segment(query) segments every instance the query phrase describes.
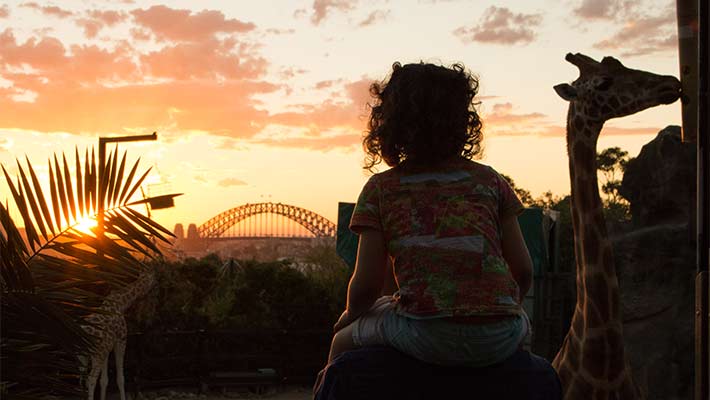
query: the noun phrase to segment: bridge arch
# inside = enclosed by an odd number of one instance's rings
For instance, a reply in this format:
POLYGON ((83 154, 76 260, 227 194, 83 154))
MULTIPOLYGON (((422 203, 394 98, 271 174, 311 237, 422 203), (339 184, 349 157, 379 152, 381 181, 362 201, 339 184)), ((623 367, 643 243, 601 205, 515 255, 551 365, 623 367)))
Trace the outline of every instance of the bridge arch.
POLYGON ((247 204, 232 208, 221 213, 212 218, 198 227, 198 233, 201 238, 215 238, 219 237, 231 227, 244 220, 252 216, 260 214, 276 214, 291 219, 302 226, 317 237, 335 237, 337 227, 334 223, 322 216, 309 210, 300 207, 279 203, 274 203, 269 202, 263 203, 247 204))

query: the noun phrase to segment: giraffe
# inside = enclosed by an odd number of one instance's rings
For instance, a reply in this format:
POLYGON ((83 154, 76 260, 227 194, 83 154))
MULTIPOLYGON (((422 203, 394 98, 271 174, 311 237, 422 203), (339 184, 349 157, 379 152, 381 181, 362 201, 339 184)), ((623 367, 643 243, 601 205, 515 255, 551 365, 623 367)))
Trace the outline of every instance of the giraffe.
POLYGON ((597 140, 604 123, 610 119, 629 115, 657 105, 672 103, 680 97, 680 82, 675 78, 627 68, 613 57, 605 57, 599 62, 580 53, 574 54, 568 53, 565 59, 579 68, 580 77, 571 84, 560 84, 553 87, 559 96, 569 102, 566 135, 571 187, 571 207, 576 259, 576 304, 570 328, 552 364, 559 376, 562 384, 564 399, 644 399, 646 392, 634 383, 629 362, 624 350, 619 286, 613 259, 612 247, 606 229, 601 200, 599 195, 596 165, 597 140))
POLYGON ((114 352, 116 366, 117 382, 121 400, 126 400, 124 386, 123 364, 126 345, 127 329, 124 313, 137 299, 145 295, 156 283, 155 269, 146 266, 141 272, 136 280, 120 290, 113 291, 106 296, 100 308, 101 312, 89 315, 86 320, 89 324, 82 326, 88 333, 96 337, 98 342, 96 350, 90 355, 87 366, 88 370, 87 382, 88 400, 93 400, 97 380, 101 372, 101 400, 105 400, 108 381, 108 361, 110 353, 114 352))

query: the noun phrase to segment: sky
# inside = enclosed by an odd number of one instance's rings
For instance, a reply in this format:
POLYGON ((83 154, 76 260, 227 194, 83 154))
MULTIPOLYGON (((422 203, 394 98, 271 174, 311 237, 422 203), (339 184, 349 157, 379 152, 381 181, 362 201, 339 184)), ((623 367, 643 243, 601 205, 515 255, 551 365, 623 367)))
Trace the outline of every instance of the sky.
MULTIPOLYGON (((15 177, 17 160, 28 158, 46 181, 48 158, 63 151, 71 161, 76 147, 82 153, 98 143, 97 137, 158 133, 158 141, 120 143, 119 150, 151 170, 143 189, 150 195, 181 193, 174 208, 153 212, 153 217, 171 230, 176 223, 200 225, 223 211, 248 203, 279 202, 308 209, 336 222, 338 201, 355 201, 369 174, 363 170, 362 136, 366 128, 369 84, 386 78, 394 62, 462 63, 480 79, 479 111, 484 124, 484 153, 479 162, 490 165, 536 196, 548 190, 560 196, 570 192, 564 131, 567 105, 551 87, 577 79, 578 70, 564 60, 566 52, 580 52, 597 59, 613 55, 628 67, 678 77, 675 0, 374 0, 96 1, 64 1, 48 2, 20 1, 0 2, 0 161, 15 177)), ((678 102, 607 122, 599 140, 599 149, 618 146, 633 156, 665 126, 682 124, 678 102)), ((4 176, 0 178, 0 202, 11 197, 4 176)))

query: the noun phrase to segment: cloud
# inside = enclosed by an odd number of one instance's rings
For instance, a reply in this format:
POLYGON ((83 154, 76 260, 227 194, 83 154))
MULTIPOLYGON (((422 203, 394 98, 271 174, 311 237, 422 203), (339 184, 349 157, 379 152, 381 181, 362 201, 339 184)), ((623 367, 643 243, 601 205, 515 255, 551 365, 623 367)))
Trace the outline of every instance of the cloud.
MULTIPOLYGON (((488 135, 503 136, 527 136, 550 137, 566 137, 566 126, 549 120, 547 115, 538 112, 522 113, 518 113, 514 112, 515 107, 509 102, 504 103, 497 103, 493 105, 491 112, 487 113, 480 113, 483 121, 484 134, 488 135)), ((620 128, 622 127, 605 126, 600 134, 606 136, 651 135, 655 134, 662 128, 654 127, 620 128)))
POLYGON ((504 103, 497 103, 493 105, 491 113, 484 116, 483 117, 484 126, 499 124, 504 125, 510 125, 523 123, 528 124, 538 122, 546 117, 546 115, 541 113, 536 112, 523 114, 517 114, 513 113, 513 105, 509 102, 504 103))
POLYGON ((289 68, 282 68, 279 72, 279 76, 283 79, 290 79, 308 72, 308 70, 301 68, 291 67, 287 67, 289 68))
POLYGON ((217 185, 225 187, 236 186, 243 186, 247 185, 247 183, 241 180, 234 178, 227 178, 219 181, 217 185))
POLYGON ((255 56, 240 48, 234 41, 227 39, 221 41, 215 38, 210 38, 199 42, 183 42, 141 55, 140 58, 141 64, 151 76, 161 78, 172 78, 180 80, 206 78, 215 79, 219 77, 229 79, 252 79, 262 76, 265 72, 268 63, 261 57, 255 56))
POLYGON ((112 10, 92 10, 88 12, 91 17, 102 22, 107 26, 112 26, 124 20, 127 16, 127 14, 123 12, 112 10))
POLYGON ((364 77, 359 80, 344 84, 342 89, 347 99, 327 99, 320 104, 315 105, 309 104, 296 105, 297 110, 274 114, 269 117, 269 121, 273 123, 306 129, 313 135, 318 135, 327 130, 344 128, 353 131, 362 132, 366 126, 367 103, 370 99, 368 88, 372 81, 371 79, 364 77))
POLYGON ((216 149, 223 150, 246 150, 246 148, 242 146, 240 146, 238 141, 228 138, 221 140, 215 147, 216 149))
POLYGON ((656 6, 649 6, 647 2, 642 4, 640 0, 582 0, 578 7, 573 10, 573 15, 585 23, 592 22, 603 22, 612 25, 609 36, 594 43, 593 47, 602 50, 612 50, 617 54, 627 57, 675 51, 677 47, 677 34, 675 2, 671 0, 656 1, 656 6))
POLYGON ((266 139, 253 141, 257 144, 262 144, 270 146, 305 149, 319 151, 327 151, 337 149, 344 149, 353 148, 360 145, 362 141, 362 136, 357 134, 346 134, 327 137, 302 137, 278 139, 266 139))
POLYGON ((454 35, 458 36, 463 42, 476 42, 507 45, 522 44, 527 44, 531 42, 535 39, 536 33, 532 28, 539 27, 542 22, 542 14, 530 14, 514 13, 507 8, 492 6, 485 10, 480 20, 479 24, 471 27, 462 26, 453 31, 454 35))
POLYGON ((211 37, 217 33, 243 33, 255 29, 255 24, 240 21, 236 19, 227 19, 222 12, 214 10, 204 10, 194 14, 188 9, 174 9, 161 5, 145 9, 136 9, 131 12, 137 24, 153 32, 158 40, 179 41, 200 41, 211 37))
POLYGON ((307 72, 296 67, 275 69, 275 81, 267 81, 269 66, 254 35, 242 38, 241 32, 251 31, 256 26, 225 17, 223 13, 210 11, 192 12, 158 6, 143 10, 134 10, 130 13, 89 10, 73 16, 72 22, 82 19, 95 22, 98 30, 118 23, 131 32, 132 38, 114 41, 107 47, 85 44, 70 45, 48 32, 25 39, 10 29, 0 30, 0 68, 3 72, 0 82, 0 128, 93 135, 160 131, 167 135, 207 133, 225 140, 219 148, 234 148, 234 144, 246 145, 267 142, 277 146, 316 149, 350 148, 359 143, 366 125, 369 79, 365 77, 351 81, 341 79, 317 83, 327 98, 307 104, 285 104, 286 112, 271 112, 264 109, 260 95, 289 93, 288 78, 307 72), (264 134, 282 126, 289 136, 268 137, 264 134), (172 26, 181 21, 187 31, 180 31, 172 26), (147 47, 138 38, 150 41, 147 47))
POLYGON ((6 18, 8 17, 10 13, 9 8, 7 5, 2 5, 4 6, 0 7, 0 18, 6 18))
POLYGON ((6 138, 0 137, 0 152, 8 152, 12 145, 13 144, 9 138, 6 138))
POLYGON ((42 6, 35 2, 29 2, 19 5, 22 7, 34 9, 38 11, 47 16, 52 16, 60 18, 64 18, 69 17, 73 15, 73 13, 56 6, 42 6))
POLYGON ((279 35, 294 34, 296 30, 292 28, 288 29, 269 28, 264 31, 268 34, 279 35))
POLYGON ((246 47, 235 56, 227 50, 242 47, 230 42, 209 39, 202 42, 203 50, 189 43, 177 44, 152 53, 142 54, 125 42, 112 50, 102 49, 95 46, 73 46, 66 48, 57 38, 45 37, 40 40, 32 38, 19 43, 8 28, 0 34, 0 67, 5 71, 20 71, 4 73, 3 77, 12 83, 12 91, 4 90, 0 93, 0 126, 49 132, 55 131, 104 133, 121 131, 127 128, 156 130, 164 127, 204 131, 223 136, 248 137, 259 131, 266 122, 267 112, 255 108, 257 102, 251 99, 254 94, 274 92, 278 86, 257 79, 264 72, 264 61, 246 47), (12 97, 30 90, 38 95, 33 102, 18 102, 12 97))
POLYGON ((340 80, 323 80, 325 81, 320 81, 315 84, 313 88, 320 90, 324 89, 329 88, 338 83, 342 81, 340 80))
MULTIPOLYGON (((311 22, 315 25, 319 25, 328 15, 333 10, 344 12, 352 10, 357 2, 357 0, 314 0, 312 7, 313 12, 311 16, 311 22)), ((295 12, 298 13, 299 9, 295 12)))
POLYGON ((538 112, 526 113, 515 113, 513 104, 509 102, 494 104, 490 112, 481 111, 480 113, 483 124, 484 133, 502 136, 514 136, 541 135, 546 133, 545 126, 549 124, 546 121, 546 115, 538 112))
POLYGON ((130 29, 130 33, 131 37, 135 40, 142 41, 147 41, 151 39, 152 37, 151 31, 145 29, 139 28, 135 28, 135 27, 130 29))
POLYGON ((89 10, 85 18, 80 18, 76 20, 77 25, 83 28, 86 38, 95 38, 100 30, 107 26, 112 26, 125 20, 127 16, 126 13, 113 10, 89 10))
POLYGON ((677 49, 678 42, 675 24, 676 20, 674 14, 663 14, 656 16, 649 16, 639 17, 633 20, 627 22, 615 33, 610 37, 594 44, 594 47, 601 50, 611 50, 618 51, 623 56, 635 56, 644 55, 661 52, 674 51, 677 49))
POLYGON ((616 19, 621 15, 626 15, 633 13, 640 3, 640 0, 582 0, 580 5, 572 11, 579 18, 590 20, 611 19, 611 20, 616 19))
POLYGON ((365 19, 358 23, 358 26, 363 27, 373 25, 379 22, 385 21, 389 16, 392 12, 389 10, 375 10, 368 15, 365 19))

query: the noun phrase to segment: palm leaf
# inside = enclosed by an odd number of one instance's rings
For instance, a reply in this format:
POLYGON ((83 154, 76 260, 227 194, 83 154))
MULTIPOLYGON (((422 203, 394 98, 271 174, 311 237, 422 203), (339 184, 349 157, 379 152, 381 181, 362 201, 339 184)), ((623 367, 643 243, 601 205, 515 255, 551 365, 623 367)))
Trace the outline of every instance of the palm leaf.
POLYGON ((32 221, 30 218, 20 184, 18 179, 17 190, 8 174, 4 166, 2 166, 6 179, 16 205, 21 213, 30 245, 34 250, 34 243, 40 244, 39 238, 32 221))
POLYGON ((41 212, 42 212, 42 216, 49 228, 50 232, 54 235, 56 234, 54 228, 52 221, 52 216, 47 205, 46 198, 43 193, 41 187, 40 183, 28 158, 26 156, 29 171, 32 181, 33 188, 34 188, 41 212))
MULTIPOLYGON (((77 197, 77 201, 79 212, 82 216, 86 212, 88 215, 89 210, 84 211, 84 204, 86 203, 84 195, 83 186, 83 181, 81 171, 80 158, 77 147, 75 150, 75 163, 76 177, 77 197)), ((65 168, 65 179, 70 180, 70 176, 66 167, 65 168)), ((67 186, 71 186, 68 182, 67 186)))
POLYGON ((17 183, 12 181, 7 171, 2 165, 16 207, 20 213, 29 245, 25 244, 6 207, 0 207, 0 258, 2 298, 0 360, 3 375, 0 381, 0 391, 4 397, 38 397, 51 393, 78 395, 76 385, 67 384, 66 377, 76 376, 79 367, 76 355, 91 349, 94 340, 81 327, 87 314, 104 312, 99 308, 103 299, 97 293, 97 286, 108 285, 112 288, 121 288, 134 279, 145 266, 143 260, 161 254, 152 238, 167 242, 172 233, 144 215, 130 208, 129 203, 151 169, 139 175, 137 160, 126 177, 126 152, 120 161, 118 151, 111 152, 105 165, 97 166, 94 149, 85 151, 82 164, 78 149, 75 149, 75 167, 73 180, 66 157, 63 153, 61 166, 56 155, 49 162, 48 190, 43 188, 28 158, 26 168, 18 163, 17 183), (99 223, 102 234, 81 231, 75 228, 77 221, 88 216, 96 217, 99 210, 103 210, 104 218, 99 223))
MULTIPOLYGON (((38 229, 42 234, 45 240, 49 240, 47 231, 43 220, 41 216, 41 212, 38 205, 29 182, 18 160, 17 164, 21 177, 22 187, 20 187, 20 191, 24 188, 26 195, 26 200, 29 205, 34 217, 34 221, 38 229)), ((25 223, 32 223, 32 220, 26 220, 25 223)))
MULTIPOLYGON (((118 186, 118 183, 122 182, 127 153, 124 151, 120 166, 115 180, 115 181, 118 186)), ((119 195, 120 189, 121 188, 118 187, 114 188, 113 193, 112 204, 117 204, 119 200, 119 195)))
POLYGON ((70 201, 64 186, 64 181, 58 161, 56 155, 54 157, 54 162, 58 193, 57 205, 61 204, 62 208, 62 214, 68 226, 71 220, 70 215, 70 208, 73 209, 73 202, 70 201), (68 204, 71 207, 67 207, 68 204))

